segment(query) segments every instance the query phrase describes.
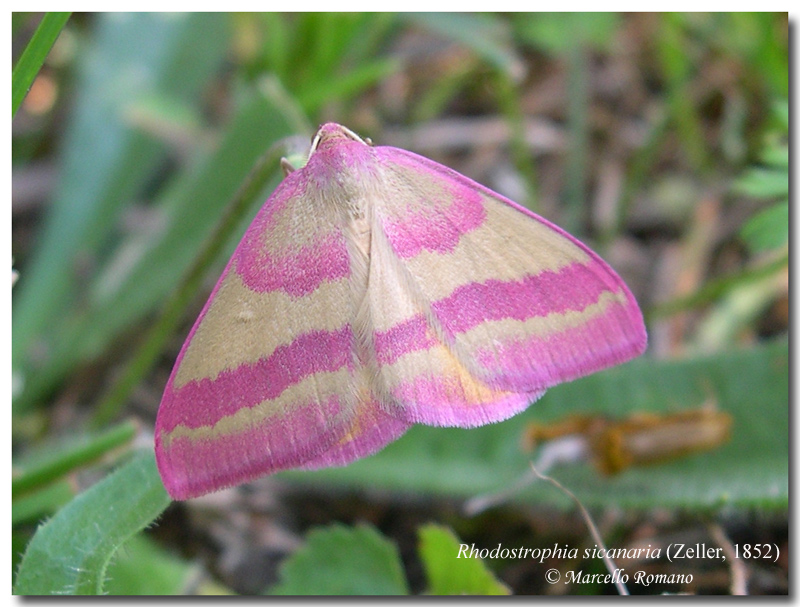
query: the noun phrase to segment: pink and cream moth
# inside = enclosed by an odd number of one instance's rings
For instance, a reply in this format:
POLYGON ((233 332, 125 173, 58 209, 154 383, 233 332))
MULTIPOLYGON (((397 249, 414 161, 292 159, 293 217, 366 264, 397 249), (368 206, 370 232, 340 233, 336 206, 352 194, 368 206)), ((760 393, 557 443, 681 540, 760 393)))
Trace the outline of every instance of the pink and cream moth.
POLYGON ((402 149, 372 146, 344 127, 328 122, 316 133, 306 166, 288 174, 249 226, 184 344, 165 389, 155 427, 155 450, 162 480, 173 499, 187 499, 289 468, 317 468, 342 465, 375 452, 402 435, 411 424, 472 427, 504 420, 524 410, 552 386, 631 359, 646 349, 646 332, 638 305, 620 277, 588 247, 546 220, 448 168, 402 149))

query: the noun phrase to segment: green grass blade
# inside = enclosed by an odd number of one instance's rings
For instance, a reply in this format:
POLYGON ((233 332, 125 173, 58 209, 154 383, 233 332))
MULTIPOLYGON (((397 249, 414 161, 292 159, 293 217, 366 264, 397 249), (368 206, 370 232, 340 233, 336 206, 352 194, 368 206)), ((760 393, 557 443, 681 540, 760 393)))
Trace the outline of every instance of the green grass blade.
POLYGON ((342 74, 332 73, 326 78, 319 80, 313 87, 309 87, 298 95, 298 103, 310 114, 318 110, 322 105, 331 101, 345 99, 398 71, 402 65, 401 61, 391 58, 379 59, 342 74))
POLYGON ((118 425, 86 441, 82 444, 67 450, 60 450, 55 453, 47 460, 24 471, 12 481, 12 500, 23 494, 40 488, 60 478, 71 471, 96 460, 110 451, 132 440, 136 434, 138 426, 135 422, 130 421, 118 425))
POLYGON ((66 480, 62 480, 48 485, 40 490, 25 494, 12 502, 12 527, 25 522, 35 522, 45 516, 50 515, 71 500, 75 493, 72 483, 66 480))
POLYGON ((12 118, 20 107, 27 93, 34 81, 49 52, 70 16, 71 12, 53 12, 45 14, 37 29, 13 70, 12 77, 12 118))

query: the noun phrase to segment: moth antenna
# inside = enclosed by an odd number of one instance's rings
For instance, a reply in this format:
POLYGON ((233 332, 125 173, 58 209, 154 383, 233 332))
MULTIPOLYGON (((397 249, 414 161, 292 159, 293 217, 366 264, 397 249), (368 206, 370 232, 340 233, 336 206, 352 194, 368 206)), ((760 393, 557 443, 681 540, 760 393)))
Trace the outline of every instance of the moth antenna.
POLYGON ((295 171, 296 169, 286 157, 282 157, 280 161, 280 165, 285 177, 295 171))

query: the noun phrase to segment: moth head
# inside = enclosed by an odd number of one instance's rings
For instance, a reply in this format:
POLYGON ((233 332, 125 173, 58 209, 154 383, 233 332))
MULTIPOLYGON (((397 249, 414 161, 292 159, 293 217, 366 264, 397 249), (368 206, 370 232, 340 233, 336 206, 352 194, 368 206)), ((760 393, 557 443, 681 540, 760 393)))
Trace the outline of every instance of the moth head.
POLYGON ((305 170, 306 177, 317 189, 327 191, 331 197, 339 196, 343 199, 359 195, 364 183, 376 181, 378 169, 374 149, 363 139, 347 128, 334 123, 325 123, 318 131, 313 140, 305 170), (334 195, 334 190, 339 191, 334 195))
POLYGON ((318 150, 343 141, 354 141, 366 145, 366 141, 346 127, 335 123, 326 123, 319 128, 312 142, 311 151, 312 154, 318 150))

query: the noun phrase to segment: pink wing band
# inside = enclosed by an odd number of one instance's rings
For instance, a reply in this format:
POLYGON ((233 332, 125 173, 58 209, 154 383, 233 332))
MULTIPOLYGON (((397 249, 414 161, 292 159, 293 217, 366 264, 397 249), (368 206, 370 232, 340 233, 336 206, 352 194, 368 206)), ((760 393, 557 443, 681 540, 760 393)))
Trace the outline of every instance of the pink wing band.
MULTIPOLYGON (((500 320, 508 318, 519 320, 583 310, 588 305, 596 303, 603 293, 614 292, 620 287, 611 280, 604 281, 599 278, 604 275, 605 266, 593 260, 590 265, 572 264, 556 272, 547 271, 515 281, 490 280, 483 283, 470 283, 457 288, 452 295, 431 304, 432 311, 446 329, 452 334, 465 332, 489 320, 500 320)), ((430 347, 434 342, 429 335, 427 320, 420 314, 383 332, 376 332, 374 340, 378 361, 383 364, 391 363, 403 354, 430 347)))
POLYGON ((530 390, 532 386, 548 387, 586 375, 607 367, 624 362, 640 354, 644 348, 641 335, 636 329, 637 316, 631 312, 630 305, 614 303, 603 313, 584 321, 580 326, 563 330, 548 337, 522 336, 512 341, 497 345, 493 348, 483 348, 476 351, 476 358, 479 364, 493 373, 487 380, 491 383, 501 385, 510 390, 530 390))
POLYGON ((381 365, 391 364, 405 354, 421 350, 426 350, 439 343, 432 335, 427 319, 421 314, 400 323, 385 331, 374 332, 373 343, 377 362, 381 365))
POLYGON ((536 275, 529 275, 517 281, 489 280, 483 283, 469 283, 458 288, 448 297, 432 304, 432 309, 448 330, 454 333, 463 333, 488 320, 499 320, 507 318, 518 320, 562 314, 569 311, 579 311, 596 302, 603 293, 618 290, 619 283, 600 279, 607 276, 606 265, 593 260, 589 265, 574 263, 557 271, 546 271, 536 275))
MULTIPOLYGON (((326 402, 293 407, 291 414, 256 420, 246 429, 234 433, 214 432, 207 436, 169 438, 169 444, 164 446, 164 440, 170 437, 168 433, 156 433, 156 452, 160 471, 168 492, 177 499, 184 499, 250 480, 264 474, 299 466, 322 452, 339 437, 342 428, 331 425, 330 420, 340 413, 341 407, 337 397, 333 396, 326 402)), ((169 396, 165 396, 165 404, 170 405, 169 396)))
POLYGON ((449 253, 456 247, 462 234, 470 232, 484 222, 486 214, 480 194, 476 191, 456 183, 448 183, 450 194, 447 201, 428 201, 437 206, 440 214, 436 218, 427 217, 423 211, 416 212, 409 208, 402 223, 387 220, 383 225, 388 239, 392 242, 395 253, 402 259, 414 257, 423 250, 441 253, 449 253))
POLYGON ((314 331, 298 337, 291 343, 277 348, 271 355, 252 364, 244 364, 235 369, 223 371, 214 379, 209 378, 193 381, 177 389, 169 382, 164 400, 169 399, 169 406, 162 407, 163 412, 159 419, 161 429, 167 433, 180 425, 190 428, 208 427, 213 426, 223 419, 267 400, 276 398, 290 386, 315 373, 338 370, 352 365, 351 354, 353 336, 349 325, 336 332, 314 331))
POLYGON ((311 293, 327 280, 336 280, 349 276, 350 264, 343 236, 339 233, 331 233, 317 239, 313 245, 301 247, 294 251, 280 255, 271 255, 262 248, 255 248, 264 228, 259 229, 247 234, 243 246, 235 257, 239 272, 247 286, 253 291, 262 292, 282 290, 292 296, 299 297, 311 293))
POLYGON ((326 225, 322 224, 306 243, 293 242, 292 234, 287 231, 292 230, 292 202, 296 203, 295 197, 302 196, 307 186, 305 175, 301 170, 290 175, 281 183, 246 231, 231 260, 246 285, 253 291, 262 292, 282 290, 290 295, 298 297, 311 293, 326 280, 336 280, 350 276, 350 263, 345 238, 339 226, 326 225))

